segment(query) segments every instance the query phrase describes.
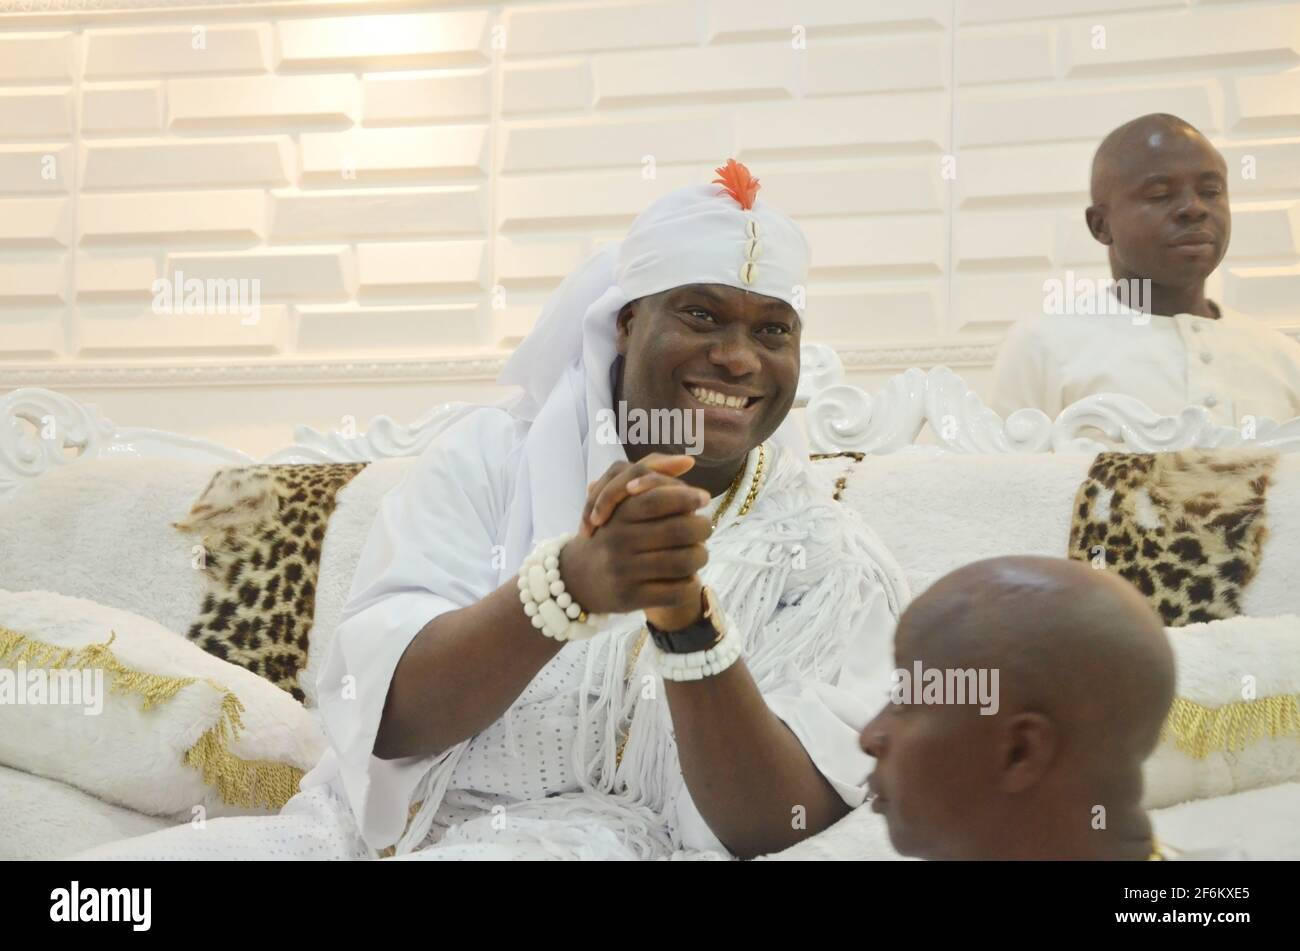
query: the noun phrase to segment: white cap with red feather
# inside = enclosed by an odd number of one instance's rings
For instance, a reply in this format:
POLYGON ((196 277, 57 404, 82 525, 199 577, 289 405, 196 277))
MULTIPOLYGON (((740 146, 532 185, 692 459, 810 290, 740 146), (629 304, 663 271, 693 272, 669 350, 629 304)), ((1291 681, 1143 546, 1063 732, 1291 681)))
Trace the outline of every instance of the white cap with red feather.
MULTIPOLYGON (((508 361, 497 382, 523 387, 524 394, 507 407, 512 415, 531 422, 508 519, 505 565, 516 566, 538 540, 575 530, 585 501, 585 487, 616 461, 627 459, 622 447, 591 439, 597 412, 613 407, 611 368, 616 358, 616 318, 627 302, 685 284, 718 283, 774 297, 800 307, 809 258, 807 239, 794 222, 756 197, 759 185, 744 166, 731 160, 717 169, 716 183, 681 187, 659 198, 636 218, 623 242, 607 245, 564 281, 547 301, 534 328, 508 361)), ((787 421, 775 439, 792 447, 794 456, 806 462, 806 445, 798 428, 787 421)))

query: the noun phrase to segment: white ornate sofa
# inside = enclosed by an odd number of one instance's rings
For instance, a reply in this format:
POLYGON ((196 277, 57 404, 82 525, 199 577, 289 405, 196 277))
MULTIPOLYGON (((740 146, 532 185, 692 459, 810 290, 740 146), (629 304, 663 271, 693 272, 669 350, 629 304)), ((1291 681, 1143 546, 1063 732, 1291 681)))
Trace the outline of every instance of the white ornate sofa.
MULTIPOLYGON (((864 463, 837 454, 818 462, 896 555, 915 594, 945 572, 977 558, 1016 553, 1065 555, 1073 498, 1097 450, 1120 447, 1139 452, 1244 445, 1246 434, 1209 424, 1204 410, 1192 406, 1176 417, 1160 417, 1132 398, 1100 395, 1076 403, 1054 420, 1026 409, 1003 421, 948 368, 908 369, 874 395, 847 384, 838 358, 828 347, 806 346, 799 404, 814 453, 866 453, 864 463)), ((217 467, 255 462, 242 452, 182 435, 115 425, 84 404, 49 390, 19 389, 0 397, 0 589, 57 591, 148 616, 181 636, 197 612, 204 585, 192 566, 191 541, 170 527, 200 495, 217 467)), ((381 416, 357 436, 298 428, 292 445, 258 462, 295 463, 374 460, 339 495, 322 551, 307 682, 338 619, 377 500, 399 480, 431 436, 440 408, 408 427, 381 416)), ((110 805, 62 783, 0 766, 0 858, 55 858, 124 836, 164 828, 169 821, 110 805)), ((1300 858, 1300 782, 1186 802, 1154 812, 1159 835, 1186 848, 1237 844, 1253 856, 1300 858)), ((1246 615, 1300 614, 1300 591, 1294 583, 1300 558, 1285 551, 1300 531, 1300 455, 1284 455, 1269 506, 1271 528, 1267 564, 1241 604, 1246 615)), ((837 826, 779 858, 864 857, 895 858, 878 817, 861 809, 837 826)), ((1300 449, 1300 418, 1279 424, 1261 420, 1248 443, 1290 454, 1300 449)))

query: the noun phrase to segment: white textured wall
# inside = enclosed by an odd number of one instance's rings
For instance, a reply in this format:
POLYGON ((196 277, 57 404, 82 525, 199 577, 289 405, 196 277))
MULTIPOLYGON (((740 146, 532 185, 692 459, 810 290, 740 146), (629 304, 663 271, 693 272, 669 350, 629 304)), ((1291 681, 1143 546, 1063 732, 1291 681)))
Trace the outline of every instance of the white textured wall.
POLYGON ((331 428, 345 415, 413 418, 438 399, 490 396, 498 354, 526 331, 547 291, 599 242, 618 235, 647 202, 680 183, 704 181, 729 154, 750 164, 770 200, 803 222, 814 247, 806 334, 841 347, 856 379, 870 385, 902 366, 949 363, 982 387, 1004 324, 1041 306, 1043 279, 1069 270, 1101 276, 1105 257, 1082 225, 1088 162, 1098 139, 1116 124, 1146 111, 1173 111, 1202 128, 1228 156, 1235 221, 1232 248, 1211 289, 1230 305, 1294 330, 1300 318, 1300 3, 1167 0, 644 0, 628 3, 288 4, 175 12, 0 17, 0 388, 42 384, 96 402, 113 420, 211 435, 257 453, 286 442, 293 421, 331 428), (180 269, 187 277, 259 279, 263 313, 254 327, 234 315, 154 315, 150 283, 180 269), (1242 157, 1253 156, 1255 178, 1241 178, 1242 157), (944 157, 955 156, 955 178, 944 177, 944 157))

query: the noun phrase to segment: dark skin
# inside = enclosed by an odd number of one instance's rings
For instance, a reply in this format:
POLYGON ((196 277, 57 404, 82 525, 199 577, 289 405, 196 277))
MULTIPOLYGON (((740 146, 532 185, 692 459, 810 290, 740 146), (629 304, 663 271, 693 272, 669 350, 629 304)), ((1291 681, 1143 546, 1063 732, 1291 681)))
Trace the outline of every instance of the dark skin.
MULTIPOLYGON (((666 630, 681 629, 702 616, 699 571, 707 563, 710 522, 696 511, 727 487, 742 469, 750 450, 775 432, 793 404, 799 369, 799 317, 785 302, 723 285, 687 285, 634 301, 618 315, 618 349, 624 360, 617 395, 632 408, 701 410, 704 414, 703 449, 697 457, 680 455, 676 446, 625 446, 630 462, 616 464, 591 485, 578 534, 564 549, 560 567, 570 592, 590 613, 628 613, 643 609, 649 621, 666 630), (691 392, 698 386, 748 400, 744 409, 705 406, 691 392)), ((848 812, 845 803, 811 762, 797 738, 768 708, 742 659, 717 677, 665 686, 683 775, 699 813, 732 854, 745 858, 780 850, 831 825, 848 812)), ((394 673, 374 752, 382 758, 433 755, 479 732, 497 720, 562 645, 535 630, 522 610, 512 581, 474 605, 434 618, 413 640, 394 673)))
POLYGON ((1132 121, 1108 134, 1095 155, 1092 176, 1092 202, 1084 215, 1093 238, 1107 246, 1114 279, 1151 279, 1151 312, 1159 316, 1186 313, 1217 320, 1219 308, 1205 297, 1205 281, 1223 259, 1232 233, 1225 159, 1199 131, 1177 117, 1154 113, 1132 121))
POLYGON ((896 666, 910 672, 918 659, 925 669, 998 669, 998 712, 982 716, 977 705, 888 703, 861 734, 861 747, 878 761, 869 781, 875 810, 885 815, 892 844, 902 854, 931 859, 990 860, 1006 859, 1143 860, 1151 855, 1151 824, 1141 806, 1143 762, 1155 747, 1174 692, 1173 656, 1160 619, 1128 582, 1076 561, 1027 556, 989 559, 971 564, 941 579, 914 601, 900 620, 895 641, 896 666), (1097 806, 1104 807, 1104 828, 1097 828, 1097 806))
MULTIPOLYGON (((789 303, 723 285, 687 285, 641 299, 624 307, 618 318, 618 351, 624 360, 618 398, 633 406, 699 410, 704 414, 705 435, 693 468, 681 478, 716 495, 728 487, 752 447, 774 434, 793 404, 799 371, 800 318, 789 303), (726 395, 750 397, 754 403, 743 411, 706 406, 691 396, 690 386, 699 384, 726 395)), ((631 446, 625 448, 632 462, 669 447, 631 446)))

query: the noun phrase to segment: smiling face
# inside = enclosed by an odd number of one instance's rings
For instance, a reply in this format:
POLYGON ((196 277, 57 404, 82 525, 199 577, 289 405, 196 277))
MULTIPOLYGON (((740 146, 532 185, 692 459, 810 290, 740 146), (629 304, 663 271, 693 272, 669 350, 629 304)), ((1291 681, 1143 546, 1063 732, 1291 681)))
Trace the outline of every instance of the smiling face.
MULTIPOLYGON (((794 402, 800 367, 800 318, 788 302, 720 284, 683 285, 636 300, 623 309, 618 318, 618 351, 624 358, 621 398, 632 408, 700 411, 703 429, 697 468, 730 467, 777 430, 794 402)), ((675 447, 648 447, 672 451, 675 447)))
POLYGON ((1180 288, 1198 286, 1217 267, 1227 250, 1231 230, 1226 165, 1220 153, 1194 128, 1155 117, 1150 121, 1135 124, 1100 149, 1093 177, 1093 204, 1087 211, 1087 222, 1095 238, 1109 247, 1113 275, 1117 278, 1148 278, 1156 285, 1180 288))

